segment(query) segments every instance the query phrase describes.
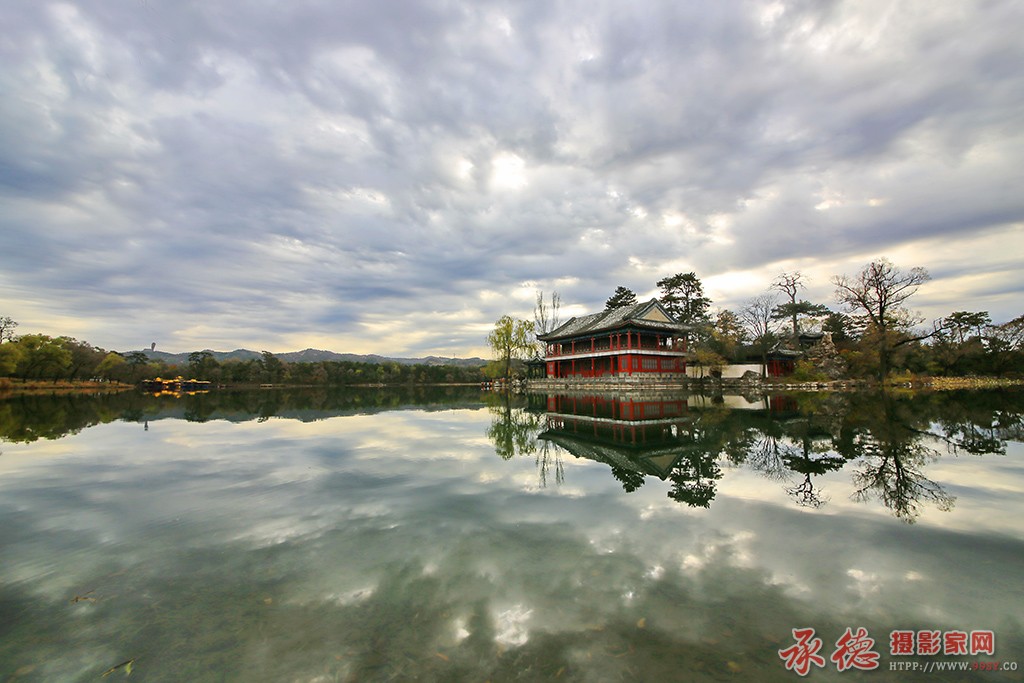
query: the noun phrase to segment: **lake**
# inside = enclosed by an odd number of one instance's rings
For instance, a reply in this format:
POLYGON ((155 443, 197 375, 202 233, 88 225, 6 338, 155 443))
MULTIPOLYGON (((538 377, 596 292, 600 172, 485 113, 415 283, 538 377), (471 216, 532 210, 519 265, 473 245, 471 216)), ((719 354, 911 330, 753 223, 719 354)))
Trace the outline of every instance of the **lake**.
POLYGON ((483 394, 474 388, 221 392, 190 396, 25 396, 0 399, 0 681, 512 681, 795 681, 803 669, 815 680, 1024 680, 1024 393, 1005 391, 908 395, 794 394, 765 397, 673 395, 611 397, 483 394))

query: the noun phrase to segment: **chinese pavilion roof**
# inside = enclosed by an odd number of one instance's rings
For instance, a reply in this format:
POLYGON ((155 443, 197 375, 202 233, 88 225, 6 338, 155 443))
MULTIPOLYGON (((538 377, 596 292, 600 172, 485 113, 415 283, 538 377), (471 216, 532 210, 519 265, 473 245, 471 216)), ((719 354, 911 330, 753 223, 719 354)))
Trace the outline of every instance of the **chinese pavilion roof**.
POLYGON ((650 301, 630 306, 619 307, 588 315, 572 318, 557 328, 545 334, 537 335, 538 340, 546 341, 580 336, 629 328, 635 328, 680 333, 689 330, 688 326, 676 322, 655 298, 650 301))

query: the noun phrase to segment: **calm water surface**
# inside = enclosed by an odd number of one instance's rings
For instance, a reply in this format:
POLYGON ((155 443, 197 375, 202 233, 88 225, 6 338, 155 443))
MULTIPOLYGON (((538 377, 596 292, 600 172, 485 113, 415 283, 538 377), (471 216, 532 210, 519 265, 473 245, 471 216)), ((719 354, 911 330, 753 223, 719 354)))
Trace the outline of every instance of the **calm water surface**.
POLYGON ((176 681, 643 681, 798 680, 778 652, 795 644, 793 629, 814 628, 826 666, 810 671, 815 680, 1024 680, 1024 495, 1024 397, 1014 392, 943 394, 921 397, 834 396, 601 398, 578 396, 502 397, 452 389, 435 392, 225 392, 199 396, 29 397, 0 402, 0 682, 101 680, 176 681), (992 631, 996 651, 966 656, 893 656, 892 631, 992 631), (880 656, 876 671, 840 670, 829 658, 847 628, 865 628, 880 656), (898 663, 967 662, 968 671, 930 673, 893 671, 898 663), (978 662, 1017 662, 1017 671, 971 671, 978 662))

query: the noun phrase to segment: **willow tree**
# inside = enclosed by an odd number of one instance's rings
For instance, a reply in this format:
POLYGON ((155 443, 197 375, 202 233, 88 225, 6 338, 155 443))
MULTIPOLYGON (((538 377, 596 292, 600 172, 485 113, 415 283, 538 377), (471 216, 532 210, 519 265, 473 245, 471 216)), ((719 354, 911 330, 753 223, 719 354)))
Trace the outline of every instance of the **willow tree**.
POLYGON ((512 361, 526 356, 534 348, 532 338, 534 327, 534 323, 504 315, 496 322, 494 330, 489 334, 487 340, 497 360, 501 365, 506 379, 510 379, 512 361))

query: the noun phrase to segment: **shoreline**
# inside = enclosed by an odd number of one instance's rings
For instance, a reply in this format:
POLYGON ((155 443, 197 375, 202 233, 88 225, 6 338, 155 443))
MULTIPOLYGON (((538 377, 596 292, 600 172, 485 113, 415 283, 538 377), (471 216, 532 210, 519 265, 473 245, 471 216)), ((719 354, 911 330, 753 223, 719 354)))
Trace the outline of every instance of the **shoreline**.
MULTIPOLYGON (((768 381, 748 382, 704 380, 687 382, 690 388, 744 391, 832 391, 836 392, 875 391, 882 387, 877 382, 852 379, 804 382, 788 382, 783 379, 773 379, 768 381)), ((117 393, 137 389, 137 385, 119 382, 27 380, 0 378, 0 399, 18 395, 59 394, 100 394, 117 393)), ((931 377, 891 381, 884 388, 900 390, 940 391, 977 390, 1024 387, 1024 379, 992 377, 931 377)), ((336 385, 282 384, 267 385, 251 384, 219 386, 216 390, 265 390, 334 388, 461 387, 478 386, 473 383, 384 384, 336 385)), ((582 382, 571 386, 573 390, 606 390, 610 387, 596 385, 588 387, 582 382)), ((684 387, 650 386, 651 391, 664 391, 684 387)), ((644 386, 629 386, 632 391, 643 391, 644 386)), ((554 388, 536 386, 535 390, 554 388)))

